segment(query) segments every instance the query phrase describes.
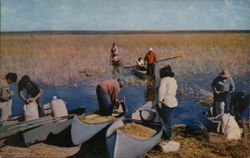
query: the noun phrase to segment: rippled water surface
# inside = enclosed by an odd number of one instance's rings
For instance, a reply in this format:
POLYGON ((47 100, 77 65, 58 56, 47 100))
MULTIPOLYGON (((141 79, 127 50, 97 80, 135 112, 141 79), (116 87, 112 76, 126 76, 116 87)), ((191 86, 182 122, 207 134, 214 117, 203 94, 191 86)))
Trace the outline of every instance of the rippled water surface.
MULTIPOLYGON (((90 112, 94 111, 98 109, 98 104, 95 89, 96 87, 92 86, 72 87, 59 87, 43 86, 44 94, 41 99, 41 103, 42 105, 50 102, 53 96, 57 96, 66 102, 67 107, 69 110, 77 108, 81 106, 86 106, 86 112, 90 112)), ((126 104, 128 111, 127 116, 129 117, 136 109, 145 104, 147 100, 151 100, 155 98, 154 90, 145 86, 127 86, 120 91, 119 97, 121 100, 124 95, 126 98, 126 104)), ((179 104, 173 114, 173 123, 182 123, 192 125, 196 122, 196 114, 197 114, 206 109, 206 108, 199 105, 192 99, 182 98, 178 98, 179 104)), ((23 103, 18 97, 16 91, 16 86, 12 85, 11 89, 15 91, 15 94, 13 98, 13 105, 12 109, 13 111, 13 115, 17 115, 23 113, 23 103)))
MULTIPOLYGON (((51 102, 53 96, 57 96, 59 98, 65 101, 67 106, 68 110, 72 110, 82 106, 86 106, 86 113, 98 110, 98 104, 96 94, 96 87, 92 84, 88 84, 90 85, 85 85, 74 87, 63 86, 59 87, 49 86, 44 85, 40 87, 44 90, 43 96, 40 101, 42 105, 51 102)), ((184 92, 188 94, 183 96, 177 94, 178 106, 173 113, 173 124, 186 124, 191 126, 195 126, 197 124, 198 116, 201 112, 206 110, 208 108, 197 104, 197 100, 194 100, 190 91, 187 88, 184 92)), ((126 105, 128 110, 127 117, 128 117, 137 109, 148 101, 152 101, 156 102, 157 94, 157 88, 152 88, 153 85, 127 85, 121 89, 119 96, 120 100, 124 95, 126 99, 126 105)), ((12 106, 13 115, 17 115, 23 113, 23 102, 19 98, 17 94, 17 86, 13 83, 10 88, 14 91, 13 102, 13 108, 12 106)), ((188 79, 184 81, 178 81, 179 88, 183 87, 183 85, 187 84, 194 89, 196 87, 191 85, 195 83, 201 85, 199 87, 210 91, 209 86, 208 80, 201 80, 200 79, 201 83, 196 83, 198 82, 197 78, 196 81, 188 79)), ((249 88, 240 82, 236 81, 236 90, 248 90, 249 88)), ((156 83, 153 87, 158 87, 156 83)), ((203 76, 199 78, 204 78, 203 76)))

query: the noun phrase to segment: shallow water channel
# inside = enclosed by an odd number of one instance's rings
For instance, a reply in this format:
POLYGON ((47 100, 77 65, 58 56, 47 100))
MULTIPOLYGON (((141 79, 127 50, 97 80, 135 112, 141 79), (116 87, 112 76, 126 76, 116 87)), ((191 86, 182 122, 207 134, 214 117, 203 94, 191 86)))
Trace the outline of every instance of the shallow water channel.
MULTIPOLYGON (((86 106, 86 113, 94 111, 98 109, 98 104, 96 95, 95 86, 68 87, 65 86, 61 87, 45 86, 41 86, 44 91, 44 93, 40 101, 42 105, 51 102, 53 96, 56 96, 61 99, 65 101, 68 109, 69 110, 75 109, 81 106, 86 106)), ((130 86, 132 85, 122 88, 118 98, 121 99, 124 95, 126 98, 126 105, 128 110, 127 117, 131 116, 132 113, 138 108, 143 105, 150 100, 154 100, 155 96, 154 89, 149 87, 140 85, 141 86, 130 86)), ((197 104, 195 100, 188 98, 180 97, 182 98, 178 98, 179 105, 173 113, 173 124, 186 124, 193 127, 197 125, 197 115, 207 108, 197 104)), ((12 106, 13 115, 17 115, 23 113, 23 102, 19 98, 17 94, 17 89, 16 85, 11 85, 11 89, 16 93, 13 97, 13 108, 12 106)))

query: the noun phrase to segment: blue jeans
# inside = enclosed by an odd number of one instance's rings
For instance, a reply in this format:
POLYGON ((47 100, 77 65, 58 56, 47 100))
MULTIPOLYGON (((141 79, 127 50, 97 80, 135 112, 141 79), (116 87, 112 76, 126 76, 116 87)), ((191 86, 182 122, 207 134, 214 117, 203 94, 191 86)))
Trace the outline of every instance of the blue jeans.
POLYGON ((96 89, 96 94, 98 99, 99 109, 99 113, 104 116, 107 116, 112 114, 113 109, 113 105, 110 99, 110 96, 104 92, 102 88, 98 85, 96 89))
POLYGON ((162 138, 165 139, 170 139, 171 137, 171 114, 174 110, 176 108, 170 108, 164 105, 162 105, 162 108, 160 108, 157 106, 156 106, 162 122, 163 123, 163 127, 164 129, 162 138))

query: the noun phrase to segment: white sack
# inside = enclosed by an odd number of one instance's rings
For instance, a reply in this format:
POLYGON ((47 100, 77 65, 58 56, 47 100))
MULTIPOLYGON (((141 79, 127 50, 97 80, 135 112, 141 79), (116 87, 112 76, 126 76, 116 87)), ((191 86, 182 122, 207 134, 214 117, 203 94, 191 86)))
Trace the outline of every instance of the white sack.
POLYGON ((237 140, 241 139, 241 132, 239 127, 235 119, 232 115, 228 114, 223 114, 222 119, 222 133, 228 138, 226 139, 233 140, 237 140))
POLYGON ((163 153, 171 152, 175 152, 179 150, 180 146, 180 143, 178 142, 173 141, 169 141, 169 142, 164 141, 159 144, 160 148, 163 153))
POLYGON ((59 117, 66 116, 68 115, 68 111, 67 110, 66 105, 63 100, 60 99, 56 99, 52 101, 51 104, 53 115, 55 117, 59 117))
POLYGON ((39 118, 38 105, 36 102, 31 102, 33 103, 26 104, 24 105, 24 109, 25 121, 30 120, 31 120, 39 118))

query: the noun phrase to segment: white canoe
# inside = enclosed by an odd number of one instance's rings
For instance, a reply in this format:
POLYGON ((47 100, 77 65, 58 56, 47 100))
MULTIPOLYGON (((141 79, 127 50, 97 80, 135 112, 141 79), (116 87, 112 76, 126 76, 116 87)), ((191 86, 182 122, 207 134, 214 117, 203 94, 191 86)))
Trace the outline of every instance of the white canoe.
MULTIPOLYGON (((162 134, 162 124, 155 119, 146 120, 140 120, 140 117, 138 117, 138 120, 132 119, 120 119, 113 123, 108 129, 106 133, 106 140, 107 150, 110 158, 122 158, 127 157, 132 158, 136 158, 146 153, 150 150, 156 145, 160 142, 162 134), (144 126, 149 127, 157 131, 156 134, 149 138, 139 138, 125 133, 118 129, 121 127, 126 123, 130 123, 131 122, 135 122, 144 126)), ((152 107, 152 102, 149 102, 143 106, 136 111, 132 116, 132 117, 137 118, 134 116, 140 116, 140 111, 145 111, 146 108, 146 111, 145 116, 149 116, 151 119, 152 115, 151 114, 156 112, 153 109, 150 113, 151 106, 150 108, 150 104, 152 107)))
MULTIPOLYGON (((115 121, 107 122, 99 124, 89 124, 85 123, 80 120, 79 120, 78 116, 75 116, 72 121, 71 126, 71 135, 72 143, 75 145, 79 145, 85 142, 95 135, 104 128, 106 127, 115 121)), ((122 114, 116 116, 117 118, 121 118, 126 113, 122 113, 122 114)))
POLYGON ((117 124, 124 124, 128 122, 134 122, 133 120, 118 120, 118 121, 112 124, 109 128, 106 135, 106 138, 107 150, 110 158, 122 158, 127 157, 132 158, 136 158, 146 153, 150 150, 156 145, 160 142, 162 134, 162 126, 161 124, 157 124, 145 123, 138 121, 136 123, 149 127, 157 131, 157 133, 153 136, 149 138, 145 139, 135 137, 127 134, 118 129, 115 128, 117 128, 117 124), (116 129, 111 135, 110 133, 110 129, 116 129))
MULTIPOLYGON (((97 124, 88 124, 81 121, 78 116, 75 116, 72 121, 71 126, 71 139, 73 144, 75 145, 79 145, 85 142, 95 135, 100 131, 106 127, 114 122, 115 120, 108 122, 97 124)), ((123 102, 120 102, 119 106, 113 110, 112 116, 116 117, 117 119, 122 118, 123 118, 127 111, 125 103, 125 96, 123 99, 123 102)), ((92 114, 97 112, 93 112, 88 114, 85 116, 92 114)))

